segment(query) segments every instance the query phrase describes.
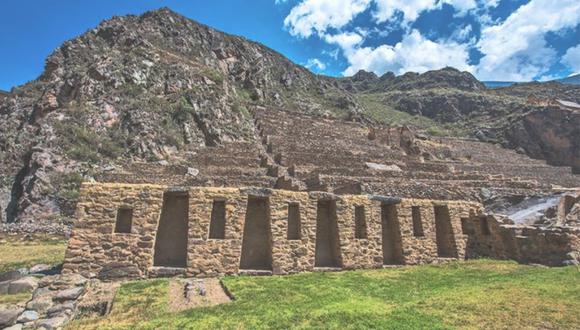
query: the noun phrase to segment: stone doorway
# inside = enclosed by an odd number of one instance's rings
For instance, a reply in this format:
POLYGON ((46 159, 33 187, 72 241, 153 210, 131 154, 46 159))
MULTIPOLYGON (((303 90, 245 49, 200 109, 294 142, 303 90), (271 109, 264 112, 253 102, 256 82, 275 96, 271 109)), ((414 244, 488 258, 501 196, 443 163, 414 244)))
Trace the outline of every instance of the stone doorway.
POLYGON ((382 242, 383 258, 383 265, 392 265, 403 264, 402 246, 402 242, 397 210, 397 205, 381 205, 382 242))
POLYGON ((453 232, 449 210, 448 206, 435 206, 434 209, 435 218, 436 236, 437 252, 439 257, 446 258, 458 258, 457 248, 453 232))
POLYGON ((340 249, 338 227, 336 209, 336 201, 318 201, 317 210, 316 244, 315 253, 315 267, 336 268, 340 268, 342 265, 340 249))
POLYGON ((272 270, 272 247, 271 222, 269 198, 259 198, 250 196, 248 199, 244 227, 242 245, 242 251, 240 263, 240 269, 249 270, 272 270))
POLYGON ((189 197, 187 192, 166 192, 163 197, 163 203, 161 215, 156 236, 154 258, 154 266, 171 267, 185 268, 187 264, 188 217, 189 207, 189 197))

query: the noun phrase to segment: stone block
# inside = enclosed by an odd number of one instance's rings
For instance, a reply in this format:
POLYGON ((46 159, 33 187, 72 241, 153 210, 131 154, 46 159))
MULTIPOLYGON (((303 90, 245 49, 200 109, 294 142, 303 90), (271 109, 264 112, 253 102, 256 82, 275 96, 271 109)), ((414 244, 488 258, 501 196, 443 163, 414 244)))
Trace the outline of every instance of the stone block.
POLYGON ((29 276, 13 281, 11 281, 9 286, 8 289, 8 294, 15 294, 19 293, 32 291, 36 289, 38 285, 38 280, 36 277, 29 276))
POLYGON ((17 320, 20 315, 24 310, 24 308, 16 306, 0 306, 0 327, 7 327, 11 326, 16 323, 17 320))

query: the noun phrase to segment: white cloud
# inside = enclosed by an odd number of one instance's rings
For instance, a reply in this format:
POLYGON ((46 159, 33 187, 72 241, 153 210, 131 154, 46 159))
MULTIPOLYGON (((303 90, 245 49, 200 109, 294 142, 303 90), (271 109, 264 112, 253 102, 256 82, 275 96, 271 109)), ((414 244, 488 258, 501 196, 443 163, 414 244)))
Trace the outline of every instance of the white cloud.
POLYGON ((461 42, 469 40, 469 38, 473 30, 471 25, 469 24, 468 24, 461 28, 460 28, 453 32, 451 39, 461 42))
POLYGON ((362 69, 374 72, 379 75, 391 70, 397 74, 402 74, 408 71, 423 72, 430 70, 442 68, 446 66, 452 66, 460 70, 472 71, 475 69, 468 64, 469 54, 466 46, 453 42, 448 41, 442 42, 436 42, 427 39, 416 30, 413 30, 407 35, 403 37, 402 41, 393 46, 387 45, 382 45, 376 48, 368 47, 358 47, 359 43, 351 47, 343 48, 343 52, 349 63, 349 67, 342 73, 345 75, 351 75, 362 69))
POLYGON ((580 43, 578 46, 572 47, 567 50, 565 54, 562 58, 562 63, 569 67, 571 69, 575 72, 580 72, 580 43))
POLYGON ((318 59, 316 58, 310 58, 304 66, 312 70, 322 71, 326 69, 326 64, 318 59))
MULTIPOLYGON (((377 6, 373 13, 376 22, 381 23, 392 20, 399 12, 403 14, 403 21, 407 23, 415 21, 422 12, 432 10, 439 8, 444 4, 448 4, 452 6, 457 10, 459 14, 464 14, 478 6, 475 0, 304 0, 290 10, 289 14, 284 21, 285 26, 293 36, 304 37, 309 37, 313 34, 324 34, 329 28, 340 29, 352 21, 356 16, 370 8, 371 2, 377 6)), ((276 0, 276 3, 281 3, 287 0, 276 0)))
POLYGON ((323 49, 322 54, 326 55, 334 59, 335 60, 339 59, 338 58, 339 53, 339 49, 337 48, 330 51, 324 50, 323 49))
POLYGON ((544 38, 546 33, 576 26, 580 21, 580 2, 576 0, 560 0, 556 6, 552 0, 532 0, 511 14, 503 23, 482 28, 481 38, 476 46, 484 55, 478 66, 477 74, 480 79, 508 80, 523 81, 530 80, 539 76, 550 68, 556 61, 556 52, 547 45, 544 38))
POLYGON ((293 36, 305 37, 309 37, 315 32, 319 34, 324 33, 327 29, 332 28, 338 29, 346 25, 355 17, 366 10, 370 4, 370 0, 304 0, 292 9, 290 13, 284 20, 284 24, 293 36))
POLYGON ((477 4, 475 0, 374 0, 376 4, 376 11, 372 14, 378 23, 386 22, 395 18, 397 13, 399 12, 403 14, 403 22, 406 23, 412 22, 416 20, 422 12, 441 8, 442 4, 447 4, 453 6, 457 11, 459 15, 463 15, 473 9, 477 8, 477 4))
POLYGON ((477 4, 475 0, 441 0, 439 4, 440 5, 445 4, 443 3, 448 4, 454 7, 457 11, 459 15, 463 15, 470 11, 471 10, 477 8, 477 4))
MULTIPOLYGON (((481 80, 503 80, 524 81, 547 78, 551 67, 558 62, 558 53, 544 40, 547 32, 559 33, 580 23, 580 0, 531 0, 517 9, 505 20, 491 18, 490 9, 498 6, 500 0, 301 0, 290 12, 284 21, 285 26, 293 36, 305 38, 315 35, 327 43, 337 45, 341 50, 349 65, 343 74, 350 75, 362 68, 380 74, 390 70, 400 74, 406 71, 422 72, 447 66, 452 66, 475 73, 481 80), (445 4, 453 6, 457 16, 473 14, 482 26, 480 39, 476 40, 478 33, 474 33, 472 24, 459 26, 447 40, 437 40, 438 36, 425 36, 416 30, 410 30, 411 24, 424 12, 441 8, 445 4), (403 29, 404 37, 394 45, 365 46, 365 41, 380 37, 387 37, 391 31, 403 29), (348 26, 356 17, 366 11, 372 11, 374 26, 348 26), (476 66, 469 64, 469 51, 474 47, 484 55, 476 66)), ((580 45, 569 50, 560 61, 575 71, 580 71, 580 45)), ((310 67, 319 68, 313 61, 310 67)), ((288 0, 275 0, 281 3, 288 0)), ((336 55, 328 53, 331 58, 336 55)))
POLYGON ((363 40, 363 38, 360 34, 352 32, 347 32, 338 34, 334 35, 326 34, 322 37, 327 43, 336 44, 344 50, 352 49, 361 44, 363 40))
POLYGON ((403 22, 410 22, 416 20, 421 12, 435 8, 435 0, 375 0, 376 6, 376 10, 373 15, 377 22, 380 23, 388 21, 394 18, 397 12, 403 13, 403 22))

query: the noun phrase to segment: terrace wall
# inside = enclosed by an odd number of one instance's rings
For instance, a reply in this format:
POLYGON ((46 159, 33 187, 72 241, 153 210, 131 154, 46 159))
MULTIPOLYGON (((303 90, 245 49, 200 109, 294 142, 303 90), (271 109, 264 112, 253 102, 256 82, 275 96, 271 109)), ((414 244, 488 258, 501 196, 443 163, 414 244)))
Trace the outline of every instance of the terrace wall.
POLYGON ((104 279, 127 278, 141 278, 182 273, 191 276, 218 276, 228 274, 252 273, 252 270, 240 270, 244 225, 249 197, 268 200, 270 221, 269 243, 248 246, 271 246, 272 270, 256 270, 257 273, 285 274, 315 270, 317 207, 319 201, 334 200, 336 209, 341 269, 379 268, 384 266, 382 246, 382 221, 381 213, 384 205, 395 205, 402 255, 401 264, 431 263, 447 259, 438 257, 434 210, 435 205, 448 206, 452 233, 449 237, 456 249, 457 260, 465 258, 468 238, 463 232, 461 220, 481 213, 481 206, 476 203, 456 201, 437 201, 417 199, 403 199, 362 195, 338 195, 322 192, 299 192, 258 188, 175 187, 141 184, 84 183, 77 209, 77 218, 65 257, 64 273, 77 272, 89 277, 98 277, 104 279), (165 193, 187 194, 188 198, 187 245, 187 260, 185 269, 174 269, 154 266, 154 252, 165 193), (216 201, 225 201, 225 238, 209 238, 212 207, 216 201), (299 205, 300 222, 300 239, 288 239, 288 204, 299 205), (364 207, 367 238, 355 238, 355 206, 364 207), (115 232, 118 211, 132 209, 132 215, 130 232, 115 232), (421 213, 423 236, 413 236, 412 206, 418 206, 421 213))

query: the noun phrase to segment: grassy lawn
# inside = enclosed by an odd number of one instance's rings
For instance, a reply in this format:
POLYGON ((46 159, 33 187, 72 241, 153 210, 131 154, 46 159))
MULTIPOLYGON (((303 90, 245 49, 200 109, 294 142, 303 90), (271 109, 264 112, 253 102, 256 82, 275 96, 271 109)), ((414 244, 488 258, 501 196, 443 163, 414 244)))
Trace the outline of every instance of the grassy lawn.
POLYGON ((498 328, 511 329, 531 328, 554 329, 580 329, 580 271, 579 267, 550 268, 526 266, 500 261, 479 260, 438 266, 427 265, 394 269, 354 271, 335 273, 307 273, 289 276, 255 277, 226 277, 224 282, 237 300, 231 303, 215 307, 203 308, 172 314, 167 310, 168 280, 141 281, 124 284, 117 295, 111 314, 105 318, 76 321, 68 325, 70 329, 251 329, 270 328, 359 329, 364 328, 397 329, 498 328))
POLYGON ((66 243, 62 238, 49 236, 37 236, 30 239, 26 239, 20 235, 2 235, 0 238, 0 273, 11 270, 23 267, 29 267, 40 263, 52 265, 56 265, 63 262, 66 243))

